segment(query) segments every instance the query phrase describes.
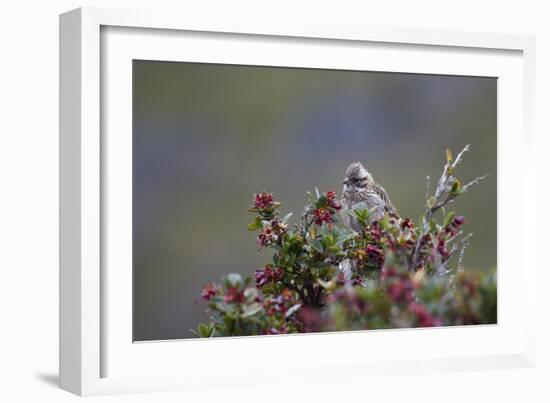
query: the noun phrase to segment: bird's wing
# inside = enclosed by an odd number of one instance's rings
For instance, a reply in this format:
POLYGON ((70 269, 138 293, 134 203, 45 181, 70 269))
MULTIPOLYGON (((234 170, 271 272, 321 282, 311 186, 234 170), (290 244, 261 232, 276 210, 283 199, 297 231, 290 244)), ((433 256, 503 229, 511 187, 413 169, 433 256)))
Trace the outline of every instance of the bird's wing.
POLYGON ((399 217, 397 210, 390 200, 388 195, 384 188, 380 185, 378 183, 374 182, 373 184, 373 188, 374 192, 378 194, 385 204, 385 208, 388 213, 396 216, 399 217))

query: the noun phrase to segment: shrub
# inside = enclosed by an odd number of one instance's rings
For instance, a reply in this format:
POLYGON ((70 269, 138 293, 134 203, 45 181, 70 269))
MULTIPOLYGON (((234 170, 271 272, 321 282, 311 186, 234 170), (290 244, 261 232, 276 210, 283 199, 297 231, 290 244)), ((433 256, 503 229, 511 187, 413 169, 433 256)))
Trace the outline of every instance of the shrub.
POLYGON ((263 192, 255 195, 249 209, 255 218, 246 228, 257 233, 256 241, 259 247, 273 250, 272 261, 245 278, 235 273, 227 275, 219 285, 211 283, 203 288, 201 296, 208 305, 211 316, 208 324, 201 324, 193 333, 200 337, 231 336, 370 329, 421 327, 496 323, 496 271, 463 270, 462 259, 472 234, 464 234, 465 218, 453 211, 445 212, 445 208, 485 177, 479 177, 464 185, 453 175, 469 146, 465 146, 455 159, 447 149, 445 166, 432 195, 427 190, 425 210, 418 226, 409 218, 386 215, 378 220, 371 219, 372 211, 360 208, 344 211, 334 191, 308 193, 308 202, 297 223, 290 226, 291 213, 282 218, 279 211, 282 204, 275 200, 271 193, 263 192), (348 214, 360 224, 360 233, 343 224, 342 214, 348 214))

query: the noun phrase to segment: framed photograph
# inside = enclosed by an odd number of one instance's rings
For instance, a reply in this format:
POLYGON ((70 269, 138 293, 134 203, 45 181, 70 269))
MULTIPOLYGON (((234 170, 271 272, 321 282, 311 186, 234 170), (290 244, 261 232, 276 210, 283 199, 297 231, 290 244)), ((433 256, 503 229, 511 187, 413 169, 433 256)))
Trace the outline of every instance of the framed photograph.
POLYGON ((241 385, 343 377, 351 371, 357 376, 532 366, 534 353, 534 256, 528 253, 528 221, 535 178, 532 125, 534 82, 534 39, 527 36, 341 25, 311 20, 301 24, 264 21, 216 21, 146 11, 85 8, 64 13, 60 18, 60 379, 61 388, 84 395, 241 385))

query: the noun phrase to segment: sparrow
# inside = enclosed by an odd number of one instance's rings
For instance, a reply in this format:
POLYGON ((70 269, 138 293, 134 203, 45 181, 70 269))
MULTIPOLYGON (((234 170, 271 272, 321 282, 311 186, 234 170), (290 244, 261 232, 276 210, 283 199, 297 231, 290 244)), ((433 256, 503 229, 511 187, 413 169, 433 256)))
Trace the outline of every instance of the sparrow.
POLYGON ((354 162, 348 166, 345 173, 345 177, 343 181, 343 185, 342 199, 344 222, 355 231, 360 232, 361 229, 358 221, 345 212, 346 210, 361 209, 368 208, 371 212, 370 220, 380 220, 386 213, 392 216, 399 217, 397 210, 390 200, 388 194, 381 185, 375 182, 372 176, 364 167, 360 162, 354 162))

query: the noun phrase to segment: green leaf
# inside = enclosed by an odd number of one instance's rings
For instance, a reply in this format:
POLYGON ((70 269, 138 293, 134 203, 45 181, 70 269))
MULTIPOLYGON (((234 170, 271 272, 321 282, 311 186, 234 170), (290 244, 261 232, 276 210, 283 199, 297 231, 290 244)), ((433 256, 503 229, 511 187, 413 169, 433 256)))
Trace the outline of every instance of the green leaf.
POLYGON ((294 265, 295 262, 297 257, 296 253, 289 253, 288 256, 287 261, 287 265, 290 266, 294 265))
POLYGON ((367 220, 370 214, 370 213, 369 209, 365 207, 366 208, 355 208, 353 211, 358 219, 362 218, 367 220))
POLYGON ((331 265, 332 264, 328 263, 324 265, 320 265, 319 270, 319 276, 326 279, 326 278, 330 278, 334 275, 337 270, 335 266, 331 265))
POLYGON ((316 207, 319 208, 324 207, 326 206, 328 201, 326 196, 325 195, 321 195, 318 199, 316 203, 316 207))
POLYGON ((454 181, 451 189, 451 193, 459 193, 461 189, 461 183, 458 179, 454 179, 456 180, 454 181))
POLYGON ((322 253, 323 253, 324 249, 322 243, 317 239, 312 239, 310 242, 311 245, 317 252, 322 253))
POLYGON ((396 258, 394 253, 390 251, 388 251, 385 256, 385 258, 384 265, 389 267, 394 265, 396 262, 396 258))
POLYGON ((387 229, 390 227, 389 216, 386 214, 384 214, 384 215, 378 222, 381 228, 383 229, 387 229))
POLYGON ((301 238, 296 238, 291 241, 288 249, 290 253, 291 252, 297 254, 301 252, 302 251, 303 243, 303 242, 301 238))
POLYGON ((263 308, 261 304, 258 303, 254 303, 249 305, 244 309, 242 316, 241 314, 241 318, 248 318, 255 315, 260 312, 263 308))
POLYGON ((227 275, 225 279, 225 283, 227 287, 241 287, 243 284, 242 276, 240 274, 236 273, 231 273, 227 275))
POLYGON ((256 300, 259 295, 259 290, 256 288, 251 287, 245 289, 244 294, 245 299, 249 302, 252 302, 256 300))
POLYGON ((255 231, 261 229, 263 226, 262 220, 260 216, 256 217, 254 221, 248 224, 246 227, 249 231, 255 231))
POLYGON ((200 324, 198 328, 198 329, 200 336, 201 337, 206 338, 210 337, 211 333, 209 326, 208 326, 204 324, 200 324))
POLYGON ((443 226, 445 227, 449 225, 449 224, 456 214, 456 212, 452 211, 448 213, 447 214, 444 220, 443 226))
POLYGON ((218 302, 211 305, 211 306, 213 309, 226 314, 232 311, 233 311, 233 307, 229 304, 224 302, 218 302))
POLYGON ((434 207, 436 203, 436 200, 434 196, 431 196, 427 201, 427 205, 430 209, 434 207))
POLYGON ((269 283, 263 286, 262 286, 261 290, 264 295, 274 295, 277 291, 276 287, 273 284, 269 283))
POLYGON ((315 239, 317 236, 317 231, 316 226, 314 226, 312 225, 309 229, 309 236, 311 239, 315 239))
POLYGON ((325 289, 326 289, 330 290, 334 288, 336 284, 334 280, 326 281, 321 280, 323 279, 317 279, 317 283, 322 287, 325 289))
POLYGON ((446 149, 446 156, 447 162, 451 163, 453 159, 452 152, 449 150, 451 149, 446 149))

